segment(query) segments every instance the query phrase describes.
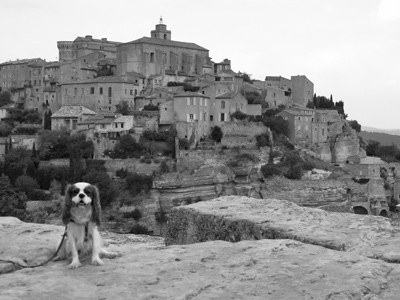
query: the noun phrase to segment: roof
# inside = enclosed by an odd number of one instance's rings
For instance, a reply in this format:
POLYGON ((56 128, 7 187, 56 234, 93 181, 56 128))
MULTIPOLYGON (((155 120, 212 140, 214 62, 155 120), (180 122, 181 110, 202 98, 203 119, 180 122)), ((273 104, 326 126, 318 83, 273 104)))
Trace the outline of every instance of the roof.
POLYGON ((43 61, 43 59, 39 58, 33 58, 31 59, 18 59, 13 61, 9 60, 11 61, 1 63, 0 66, 3 65, 14 65, 28 63, 37 63, 39 61, 43 61))
POLYGON ((91 41, 103 43, 114 44, 121 44, 121 42, 110 41, 105 39, 95 39, 91 36, 79 37, 79 36, 72 42, 85 41, 91 41))
POLYGON ((286 109, 278 114, 278 115, 285 112, 293 115, 300 116, 309 116, 314 113, 314 110, 312 109, 304 108, 293 107, 286 109), (306 112, 311 112, 311 114, 309 113, 306 112))
POLYGON ((185 91, 187 92, 184 92, 174 95, 174 99, 176 97, 196 97, 211 98, 203 94, 195 92, 185 91))
POLYGON ((53 114, 52 114, 51 118, 60 117, 78 117, 82 115, 94 115, 96 114, 94 111, 90 110, 83 106, 62 106, 58 111, 53 114))
POLYGON ((126 43, 122 44, 124 45, 129 44, 142 44, 142 43, 158 45, 165 46, 173 47, 186 48, 205 51, 209 51, 209 50, 198 45, 194 43, 182 42, 163 39, 152 38, 146 37, 145 37, 126 43))
POLYGON ((233 91, 229 91, 215 98, 218 99, 229 99, 236 95, 238 93, 233 91))
POLYGON ((103 113, 99 113, 84 120, 78 123, 81 124, 110 124, 115 121, 114 120, 120 116, 120 114, 110 113, 107 112, 103 113))
POLYGON ((80 81, 71 81, 63 83, 63 85, 78 84, 83 84, 102 83, 128 83, 136 85, 139 85, 130 77, 132 76, 102 76, 96 78, 80 81))
POLYGON ((114 121, 115 123, 118 122, 126 122, 132 119, 133 119, 133 115, 120 115, 122 116, 118 116, 114 121))

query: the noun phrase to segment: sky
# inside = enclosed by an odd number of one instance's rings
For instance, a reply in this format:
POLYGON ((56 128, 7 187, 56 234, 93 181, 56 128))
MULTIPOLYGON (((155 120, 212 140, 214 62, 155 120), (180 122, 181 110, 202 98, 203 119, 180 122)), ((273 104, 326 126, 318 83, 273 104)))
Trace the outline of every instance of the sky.
POLYGON ((332 96, 334 101, 344 101, 344 108, 349 120, 356 120, 363 126, 385 129, 400 129, 400 0, 186 0, 152 0, 148 1, 116 0, 112 1, 100 0, 0 0, 0 26, 1 30, 0 49, 0 62, 19 59, 40 57, 49 61, 58 60, 57 41, 72 41, 79 36, 91 35, 98 39, 105 37, 112 41, 127 42, 149 35, 162 16, 163 22, 172 33, 172 40, 195 43, 209 50, 209 54, 214 62, 220 62, 226 58, 230 59, 232 70, 250 73, 252 79, 264 80, 265 76, 281 76, 288 78, 294 75, 304 75, 314 83, 314 90, 317 95, 328 97, 332 96))

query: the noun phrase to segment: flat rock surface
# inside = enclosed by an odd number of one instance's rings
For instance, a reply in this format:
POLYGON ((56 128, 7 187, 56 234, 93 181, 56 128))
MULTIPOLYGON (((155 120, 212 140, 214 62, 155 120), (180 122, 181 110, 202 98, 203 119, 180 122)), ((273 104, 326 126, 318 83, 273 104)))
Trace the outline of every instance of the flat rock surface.
POLYGON ((272 239, 291 239, 336 250, 360 253, 369 257, 375 257, 390 261, 400 262, 400 234, 391 224, 389 219, 375 216, 335 213, 313 208, 301 207, 289 201, 270 199, 259 199, 237 196, 225 196, 210 201, 200 202, 191 205, 174 208, 169 215, 169 223, 166 240, 166 244, 187 244, 215 240, 222 240, 234 242, 245 240, 272 239))
MULTIPOLYGON (((100 300, 135 299, 271 299, 328 299, 332 300, 347 299, 397 299, 400 292, 400 269, 398 265, 368 258, 355 254, 332 250, 291 240, 276 240, 244 241, 236 243, 217 241, 187 245, 164 246, 161 239, 152 237, 143 237, 140 242, 136 236, 111 234, 104 237, 109 243, 109 249, 118 251, 123 255, 112 260, 104 259, 104 265, 96 267, 84 262, 83 266, 74 270, 68 270, 66 261, 53 262, 37 268, 17 270, 11 273, 0 275, 0 296, 1 300, 20 299, 39 299, 43 300, 64 299, 96 299, 100 300)), ((32 232, 31 250, 42 247, 38 232, 32 232)), ((47 229, 53 225, 39 225, 47 229)), ((16 229, 22 224, 14 224, 16 229)))

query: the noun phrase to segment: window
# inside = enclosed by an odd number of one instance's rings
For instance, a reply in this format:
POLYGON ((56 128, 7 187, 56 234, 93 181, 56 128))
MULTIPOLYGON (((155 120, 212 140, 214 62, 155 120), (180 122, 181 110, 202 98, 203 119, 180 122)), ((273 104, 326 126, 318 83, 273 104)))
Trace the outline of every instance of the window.
POLYGON ((108 97, 112 97, 112 89, 110 86, 108 89, 108 97))
POLYGON ((150 55, 150 63, 154 63, 154 52, 151 52, 150 55))
POLYGON ((99 94, 101 94, 102 96, 103 92, 103 88, 101 86, 99 89, 99 94))
POLYGON ((194 118, 194 114, 189 114, 189 120, 193 120, 194 118))
POLYGON ((121 123, 121 128, 124 128, 124 123, 121 123))
MULTIPOLYGON (((225 113, 221 113, 220 116, 220 121, 225 121, 225 113)), ((224 101, 223 100, 223 102, 224 102, 224 101)))
POLYGON ((214 121, 213 120, 213 115, 210 115, 210 122, 214 121))
POLYGON ((131 88, 130 92, 130 95, 133 95, 133 90, 131 88))
POLYGON ((90 94, 94 94, 94 87, 90 87, 90 94))
POLYGON ((221 101, 221 108, 224 109, 225 107, 225 101, 221 101))
POLYGON ((109 104, 112 104, 112 100, 110 98, 109 100, 109 104))

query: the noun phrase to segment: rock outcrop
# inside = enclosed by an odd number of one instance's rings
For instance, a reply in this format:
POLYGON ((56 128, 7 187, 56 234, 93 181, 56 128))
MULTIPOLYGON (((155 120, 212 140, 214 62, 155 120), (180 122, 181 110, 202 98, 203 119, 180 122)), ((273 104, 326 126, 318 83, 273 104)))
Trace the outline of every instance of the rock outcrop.
MULTIPOLYGON (((173 209, 169 225, 167 244, 180 243, 185 245, 164 245, 163 239, 155 237, 101 233, 108 249, 120 252, 121 256, 112 260, 104 259, 104 265, 96 267, 85 261, 80 269, 68 270, 66 261, 52 262, 37 268, 15 270, 11 273, 0 275, 0 296, 1 300, 18 299, 192 299, 356 299, 398 299, 399 292, 400 266, 394 263, 400 257, 398 233, 386 218, 329 213, 318 209, 300 207, 288 201, 255 199, 245 197, 229 196, 173 209)), ((0 258, 16 260, 26 264, 39 263, 52 255, 64 229, 60 226, 24 223, 14 218, 2 217, 0 221, 0 258)), ((13 265, 0 263, 2 273, 13 270, 13 265)))
MULTIPOLYGON (((68 270, 66 261, 52 262, 37 268, 15 270, 11 273, 0 275, 0 296, 1 300, 18 299, 195 299, 368 299, 398 299, 399 292, 400 266, 394 262, 400 261, 400 240, 397 232, 386 218, 330 213, 317 209, 300 207, 291 202, 268 199, 255 199, 244 197, 228 196, 173 209, 170 218, 167 241, 168 247, 164 245, 163 239, 155 237, 101 233, 108 249, 120 252, 121 256, 112 260, 104 259, 104 266, 94 267, 84 260, 82 268, 68 270)), ((37 263, 51 256, 64 228, 60 226, 24 223, 14 218, 2 217, 0 221, 0 258, 14 260, 29 264, 37 263)), ((13 271, 13 265, 0 263, 3 273, 13 271)))

